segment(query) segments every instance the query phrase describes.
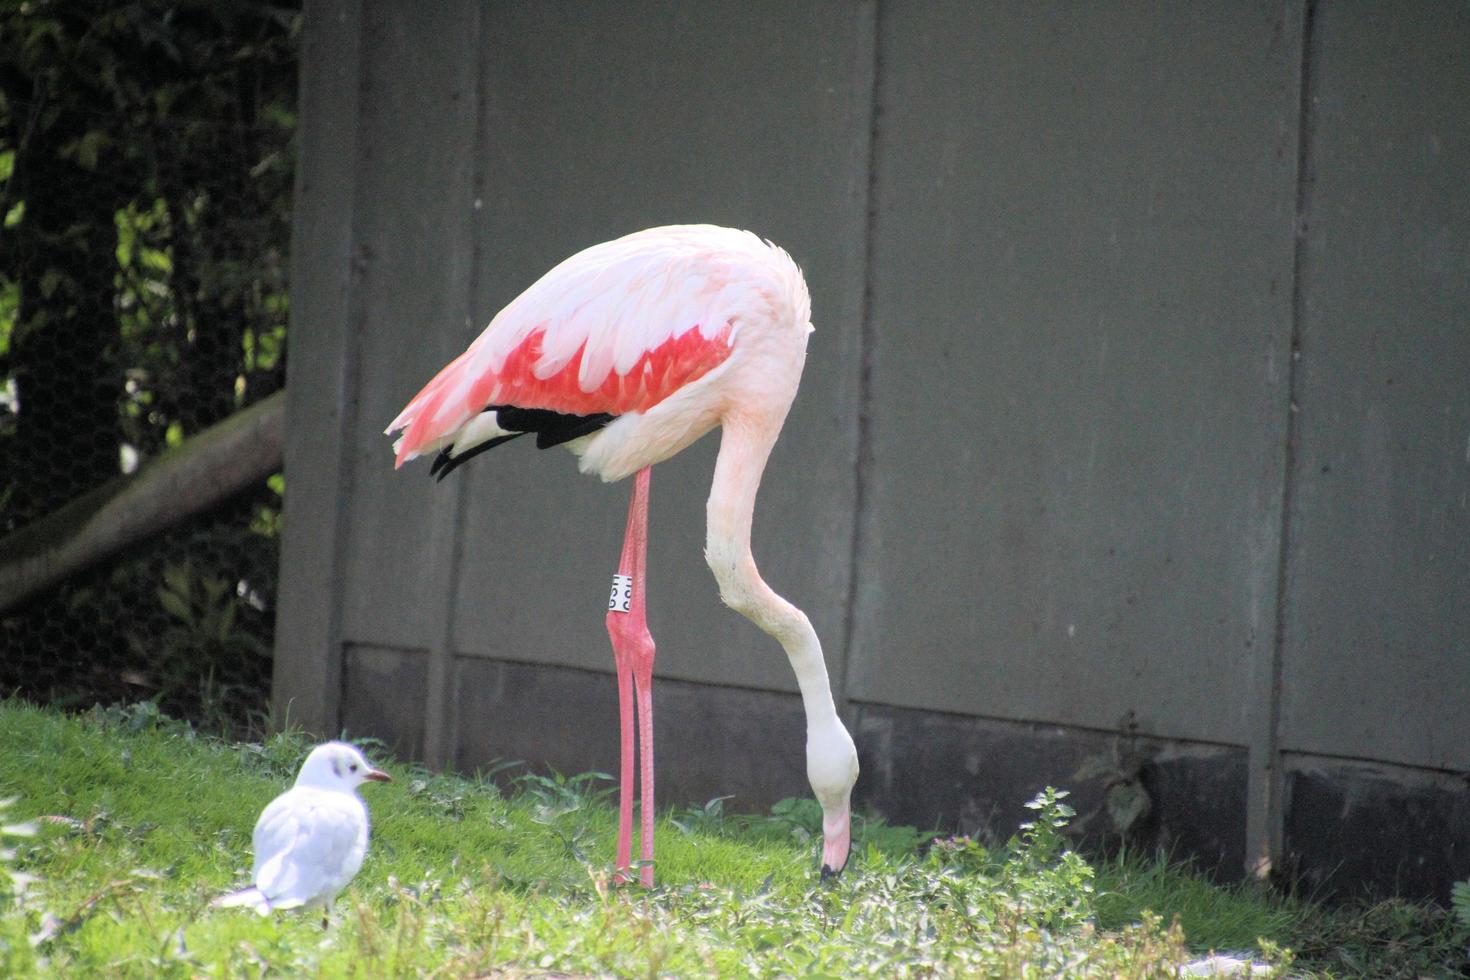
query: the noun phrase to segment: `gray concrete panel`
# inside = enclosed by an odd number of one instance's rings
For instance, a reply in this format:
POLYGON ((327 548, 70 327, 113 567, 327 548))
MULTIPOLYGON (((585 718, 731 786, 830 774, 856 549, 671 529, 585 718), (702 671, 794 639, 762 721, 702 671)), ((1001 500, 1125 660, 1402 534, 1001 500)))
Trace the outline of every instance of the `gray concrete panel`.
POLYGON ((349 432, 352 512, 343 603, 344 639, 408 648, 432 648, 442 630, 451 593, 455 500, 452 494, 426 495, 424 471, 394 472, 390 443, 382 431, 419 387, 460 350, 456 335, 466 328, 474 256, 471 232, 478 50, 478 4, 466 2, 372 6, 366 14, 363 96, 362 194, 357 259, 362 265, 361 323, 357 337, 360 365, 356 423, 349 432))
POLYGON ((1299 7, 1292 3, 1160 5, 974 4, 885 5, 882 9, 873 253, 872 442, 851 689, 853 698, 1000 717, 1113 728, 1130 709, 1149 734, 1241 744, 1247 739, 1254 649, 1273 640, 1292 267, 1299 7))
POLYGON ((343 650, 341 730, 350 740, 369 736, 383 740, 393 757, 402 760, 423 760, 427 719, 423 707, 427 696, 428 658, 423 650, 406 650, 349 643, 343 650))
POLYGON ((285 494, 272 693, 275 716, 316 732, 333 732, 337 723, 340 570, 347 505, 344 440, 356 396, 351 321, 352 260, 356 149, 359 129, 360 5, 350 0, 323 2, 308 2, 302 39, 299 160, 293 205, 291 321, 288 336, 288 419, 283 469, 291 489, 285 494))
MULTIPOLYGON (((771 585, 809 612, 834 667, 843 647, 854 505, 854 467, 870 89, 871 8, 811 3, 690 5, 646 2, 597 5, 550 3, 498 5, 487 10, 482 161, 477 237, 482 275, 475 302, 475 330, 550 266, 580 248, 639 228, 666 223, 704 221, 750 228, 788 248, 808 274, 817 325, 800 394, 770 462, 757 505, 754 552, 771 585)), ((470 481, 455 624, 455 649, 465 653, 610 671, 611 654, 603 624, 606 594, 618 557, 630 484, 606 486, 577 474, 571 456, 511 443, 480 458, 455 477, 470 481)), ((790 670, 776 643, 721 605, 703 558, 704 509, 718 436, 656 468, 652 478, 649 613, 661 675, 784 690, 793 687, 790 670)), ((416 481, 411 493, 424 497, 447 489, 416 481)))
MULTIPOLYGON (((659 808, 704 803, 717 796, 735 796, 726 805, 731 811, 762 812, 782 798, 809 794, 805 776, 804 719, 797 696, 662 680, 654 685, 656 788, 659 808)), ((459 771, 489 770, 498 762, 521 761, 542 772, 550 768, 567 774, 595 770, 617 776, 619 761, 617 694, 615 680, 600 672, 463 657, 456 664, 457 715, 462 738, 453 761, 459 771)))
POLYGON ((1435 3, 1382 5, 1325 3, 1317 14, 1310 139, 1295 505, 1291 518, 1284 656, 1282 745, 1287 749, 1470 770, 1470 731, 1463 722, 1470 689, 1470 59, 1470 6, 1435 3))

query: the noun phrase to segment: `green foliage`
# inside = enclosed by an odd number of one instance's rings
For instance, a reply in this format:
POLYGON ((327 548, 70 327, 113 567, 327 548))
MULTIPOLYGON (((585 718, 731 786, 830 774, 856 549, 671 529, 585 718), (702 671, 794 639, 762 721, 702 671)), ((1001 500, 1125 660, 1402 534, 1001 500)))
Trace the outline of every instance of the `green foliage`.
POLYGON ((1470 881, 1461 881, 1454 884, 1452 890, 1452 904, 1457 928, 1465 935, 1470 935, 1470 881))
POLYGON ((1422 977, 1463 976, 1470 960, 1452 912, 1429 903, 1414 903, 1399 898, 1360 903, 1338 908, 1317 908, 1306 918, 1295 942, 1298 963, 1318 964, 1322 975, 1411 980, 1422 977))
POLYGON ((1184 863, 1174 862, 1159 854, 1142 853, 1124 849, 1113 860, 1097 865, 1094 906, 1100 927, 1114 929, 1137 920, 1150 910, 1170 910, 1194 946, 1215 950, 1249 950, 1255 946, 1255 937, 1283 937, 1293 935, 1310 911, 1310 907, 1288 900, 1266 901, 1264 893, 1254 883, 1241 883, 1231 886, 1216 886, 1184 863))
POLYGON ((221 577, 196 571, 190 562, 165 564, 162 574, 163 584, 156 589, 157 602, 167 617, 167 625, 161 632, 155 629, 130 633, 128 639, 140 662, 154 664, 158 697, 170 699, 186 693, 198 698, 194 716, 212 727, 223 727, 228 714, 227 703, 236 693, 225 677, 238 669, 239 661, 269 662, 271 651, 259 637, 239 627, 238 614, 241 606, 232 583, 221 577))
MULTIPOLYGON (((118 313, 117 338, 107 344, 129 380, 122 437, 146 455, 157 451, 172 424, 190 433, 218 417, 190 418, 189 401, 222 396, 234 403, 279 386, 286 310, 285 261, 293 165, 295 63, 299 16, 290 3, 249 1, 217 5, 161 0, 124 4, 35 0, 0 13, 0 209, 21 235, 8 245, 14 255, 42 257, 51 231, 25 228, 28 197, 51 194, 86 195, 90 185, 50 186, 38 176, 61 161, 99 175, 115 198, 115 246, 87 262, 89 280, 78 282, 63 264, 41 265, 34 281, 43 299, 73 291, 110 293, 118 313), (234 360, 235 370, 199 372, 200 360, 234 360), (239 337, 234 350, 216 350, 215 337, 239 337), (225 390, 198 391, 205 374, 225 390), (143 392, 148 411, 128 413, 143 392)), ((55 320, 41 304, 24 324, 16 322, 20 307, 0 308, 0 341, 55 320)), ((5 286, 17 285, 8 262, 5 286)))
POLYGON ((26 930, 25 902, 27 893, 36 882, 34 875, 13 869, 16 853, 13 845, 35 836, 38 830, 34 822, 14 822, 10 817, 18 802, 15 797, 0 799, 0 973, 6 976, 18 976, 35 969, 35 959, 26 930))
MULTIPOLYGON (((135 0, 32 0, 0 6, 0 371, 0 452, 10 464, 0 470, 0 534, 14 530, 278 389, 284 383, 289 225, 293 175, 299 3, 294 0, 135 0)), ((0 647, 25 653, 0 660, 0 687, 59 702, 83 705, 149 695, 171 710, 242 730, 263 704, 268 667, 242 636, 269 644, 280 491, 259 487, 250 501, 231 501, 184 533, 174 533, 9 615, 0 624, 0 647), (160 578, 164 568, 186 564, 197 579, 191 598, 160 578)))
POLYGON ((308 744, 294 732, 243 745, 201 735, 148 705, 107 708, 73 719, 10 702, 0 703, 1 793, 17 794, 40 833, 18 841, 14 864, 38 877, 25 907, 0 909, 0 964, 12 975, 78 976, 312 975, 326 977, 540 975, 1163 977, 1206 949, 1253 950, 1281 969, 1293 960, 1291 976, 1444 976, 1457 964, 1442 911, 1437 932, 1432 907, 1389 902, 1352 914, 1269 897, 1248 887, 1220 889, 1167 860, 1128 855, 1092 868, 1068 848, 1065 794, 1049 789, 1032 802, 1034 817, 1010 840, 991 849, 966 837, 936 837, 926 848, 903 846, 894 827, 860 847, 842 878, 825 886, 816 875, 816 844, 802 807, 786 803, 765 817, 729 815, 721 798, 658 821, 658 888, 615 887, 611 867, 616 825, 604 774, 520 776, 505 793, 487 779, 442 775, 387 762, 396 782, 363 791, 374 820, 374 840, 362 872, 340 899, 336 920, 324 935, 316 916, 284 914, 268 918, 207 905, 246 877, 251 827, 261 807, 291 782, 308 744))
POLYGON ((35 823, 10 821, 9 816, 17 801, 14 797, 0 799, 0 908, 6 903, 19 902, 34 879, 25 873, 15 871, 11 866, 16 854, 10 845, 17 839, 35 837, 36 829, 35 823))
POLYGON ((606 801, 607 776, 522 776, 508 796, 487 782, 389 765, 397 781, 365 792, 374 820, 374 842, 362 874, 343 897, 337 921, 325 936, 312 916, 259 917, 207 908, 208 899, 239 883, 249 859, 249 832, 259 808, 289 782, 307 745, 294 734, 242 746, 200 736, 149 707, 101 710, 75 720, 12 704, 0 708, 0 739, 8 748, 5 791, 20 791, 34 814, 58 816, 18 859, 43 875, 36 908, 25 910, 25 929, 39 938, 33 971, 57 975, 157 976, 249 972, 339 976, 556 972, 623 975, 1148 976, 1164 974, 1186 955, 1180 934, 1149 918, 1106 933, 1079 914, 1089 899, 1081 893, 1072 912, 1052 894, 1060 878, 1080 879, 1057 840, 1064 811, 1044 799, 1035 827, 1002 854, 979 861, 974 849, 887 852, 869 843, 834 887, 818 883, 814 850, 790 834, 805 818, 794 805, 757 819, 752 834, 719 819, 721 806, 705 804, 701 829, 658 823, 660 888, 613 887, 610 867, 616 816, 606 801))

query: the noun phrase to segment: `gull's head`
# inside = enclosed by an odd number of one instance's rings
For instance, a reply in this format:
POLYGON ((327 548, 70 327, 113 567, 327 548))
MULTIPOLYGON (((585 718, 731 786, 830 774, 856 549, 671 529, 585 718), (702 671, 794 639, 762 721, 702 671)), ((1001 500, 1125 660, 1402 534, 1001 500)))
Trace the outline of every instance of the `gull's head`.
POLYGON ((313 749, 302 766, 295 785, 324 789, 351 791, 366 781, 389 782, 391 777, 370 765, 360 751, 352 745, 338 741, 323 743, 313 749))

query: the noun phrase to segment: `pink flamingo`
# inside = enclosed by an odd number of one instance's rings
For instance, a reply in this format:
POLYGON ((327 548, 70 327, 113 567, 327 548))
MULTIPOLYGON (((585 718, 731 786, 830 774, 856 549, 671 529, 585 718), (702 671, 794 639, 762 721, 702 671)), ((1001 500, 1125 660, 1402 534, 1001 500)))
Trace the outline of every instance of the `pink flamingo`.
POLYGON ((809 294, 801 272, 786 252, 748 232, 701 224, 649 229, 585 249, 554 267, 497 314, 481 335, 419 392, 386 431, 403 433, 395 444, 396 464, 437 452, 430 473, 442 477, 479 452, 532 431, 540 449, 562 444, 579 456, 579 469, 609 482, 636 474, 622 554, 606 621, 617 665, 621 727, 621 793, 617 867, 625 874, 631 863, 635 692, 641 752, 643 885, 653 885, 653 752, 651 687, 655 648, 644 617, 649 471, 719 425, 723 434, 707 505, 706 559, 718 583, 722 600, 780 642, 797 677, 807 722, 806 773, 823 813, 822 878, 841 872, 850 851, 850 793, 859 772, 855 747, 835 708, 819 640, 806 615, 769 588, 759 575, 749 546, 754 503, 762 472, 797 390, 811 330, 809 294))

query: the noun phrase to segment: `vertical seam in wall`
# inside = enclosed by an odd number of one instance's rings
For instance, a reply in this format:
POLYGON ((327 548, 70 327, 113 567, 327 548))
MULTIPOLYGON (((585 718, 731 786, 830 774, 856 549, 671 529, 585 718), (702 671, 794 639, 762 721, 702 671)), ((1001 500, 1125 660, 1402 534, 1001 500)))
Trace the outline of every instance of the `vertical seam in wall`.
POLYGON ((865 527, 869 502, 868 481, 872 468, 871 425, 870 414, 874 327, 873 321, 874 237, 877 210, 876 179, 880 117, 879 93, 880 87, 882 28, 882 8, 880 0, 871 0, 865 25, 872 36, 867 66, 869 78, 868 107, 868 140, 866 161, 862 269, 862 297, 859 321, 859 369, 854 466, 854 503, 843 655, 838 671, 836 698, 838 709, 851 726, 853 722, 849 686, 852 664, 857 651, 856 636, 863 569, 869 557, 865 527))
POLYGON ((1255 856, 1268 858, 1270 868, 1279 868, 1283 841, 1285 780, 1281 768, 1282 683, 1287 625, 1292 537, 1292 515, 1296 493, 1297 452, 1300 438, 1299 398, 1301 339, 1306 302, 1307 232, 1311 199, 1311 159, 1313 78, 1312 74, 1317 0, 1304 0, 1303 13, 1298 112, 1298 133, 1289 356, 1287 367, 1287 414, 1280 507, 1281 528, 1277 569, 1274 634, 1270 662, 1270 702, 1267 719, 1263 841, 1252 842, 1252 848, 1264 846, 1264 851, 1255 856))
MULTIPOLYGON (((457 710, 453 695, 455 682, 454 621, 464 548, 464 527, 470 484, 469 473, 463 478, 456 480, 447 518, 451 528, 449 552, 445 557, 449 564, 438 633, 430 653, 439 665, 438 690, 428 693, 437 705, 437 717, 427 719, 437 727, 431 739, 429 731, 425 733, 427 762, 432 766, 443 769, 451 768, 457 740, 457 710)), ((480 251, 473 202, 480 197, 482 174, 479 154, 484 86, 483 56, 485 18, 482 5, 473 5, 475 22, 473 32, 476 36, 473 72, 473 105, 474 121, 471 132, 470 171, 468 185, 469 195, 467 215, 470 255, 464 307, 466 318, 471 316, 477 291, 480 251)))
MULTIPOLYGON (((489 40, 485 35, 488 20, 483 5, 477 5, 475 31, 477 41, 475 50, 472 141, 469 209, 470 267, 466 283, 467 294, 465 304, 469 333, 473 335, 478 324, 474 311, 481 281, 480 276, 482 250, 476 203, 484 200, 485 171, 480 150, 484 136, 483 125, 486 96, 486 58, 489 40)), ((453 640, 454 616, 463 561, 466 514, 473 481, 467 473, 460 481, 454 511, 451 586, 446 617, 446 672, 444 680, 444 758, 441 764, 447 769, 454 758, 459 724, 457 700, 453 697, 455 680, 453 640)))
POLYGON ((351 208, 348 224, 345 315, 337 453, 335 464, 339 479, 333 517, 331 578, 328 584, 328 670, 332 672, 324 686, 334 701, 325 710, 332 736, 341 732, 346 678, 343 600, 349 543, 349 524, 356 483, 351 458, 351 434, 357 425, 359 404, 360 344, 366 317, 366 283, 372 256, 362 249, 360 220, 363 213, 364 172, 370 151, 365 135, 372 103, 368 79, 368 60, 365 56, 372 32, 364 6, 356 3, 353 21, 357 24, 356 83, 353 141, 351 208))

